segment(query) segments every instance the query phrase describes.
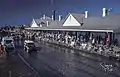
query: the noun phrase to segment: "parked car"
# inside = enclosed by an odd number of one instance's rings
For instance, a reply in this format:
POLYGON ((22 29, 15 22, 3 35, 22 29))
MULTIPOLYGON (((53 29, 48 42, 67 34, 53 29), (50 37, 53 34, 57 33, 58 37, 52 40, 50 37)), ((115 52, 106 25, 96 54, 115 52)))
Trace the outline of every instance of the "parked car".
POLYGON ((8 48, 8 50, 14 52, 15 51, 15 47, 13 38, 11 37, 3 37, 1 43, 2 45, 8 48))
POLYGON ((28 53, 31 52, 37 51, 36 47, 34 42, 29 40, 25 40, 24 43, 24 50, 28 52, 28 53))

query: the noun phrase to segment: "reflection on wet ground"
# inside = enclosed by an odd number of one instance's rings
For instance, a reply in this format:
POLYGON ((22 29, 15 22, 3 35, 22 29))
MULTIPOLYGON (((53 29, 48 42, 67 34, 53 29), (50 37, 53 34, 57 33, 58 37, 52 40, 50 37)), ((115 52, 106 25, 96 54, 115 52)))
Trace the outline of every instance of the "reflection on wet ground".
POLYGON ((18 50, 20 51, 19 53, 34 67, 42 76, 43 77, 51 76, 52 77, 118 77, 120 76, 119 71, 120 73, 120 66, 119 68, 120 63, 119 63, 116 61, 112 61, 104 57, 94 55, 94 54, 85 53, 81 51, 78 51, 69 49, 55 45, 45 44, 41 43, 37 43, 35 44, 39 46, 40 48, 41 46, 41 48, 38 53, 31 53, 30 55, 22 50, 18 50), (106 63, 114 65, 115 68, 117 68, 113 71, 112 72, 108 72, 104 71, 100 65, 100 63, 103 63, 101 62, 106 62, 106 63))

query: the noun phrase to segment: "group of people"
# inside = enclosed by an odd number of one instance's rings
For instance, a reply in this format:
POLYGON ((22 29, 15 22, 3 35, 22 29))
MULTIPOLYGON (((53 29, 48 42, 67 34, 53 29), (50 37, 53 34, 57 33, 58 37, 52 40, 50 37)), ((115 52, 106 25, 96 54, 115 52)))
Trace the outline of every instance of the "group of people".
POLYGON ((110 38, 106 32, 106 34, 104 33, 89 33, 85 32, 77 34, 71 32, 65 33, 67 32, 52 32, 46 31, 47 32, 42 31, 44 32, 37 31, 39 32, 33 31, 28 31, 28 34, 26 30, 26 34, 25 34, 27 38, 30 38, 36 40, 36 39, 40 41, 44 41, 51 42, 64 45, 67 46, 75 48, 82 50, 83 50, 87 51, 86 50, 90 52, 95 53, 102 55, 107 55, 111 54, 116 53, 116 50, 114 50, 114 46, 115 48, 117 47, 117 51, 119 47, 116 46, 117 44, 117 40, 114 41, 116 42, 111 41, 110 38))
POLYGON ((9 52, 8 47, 3 45, 0 43, 0 57, 6 56, 7 58, 9 56, 9 52))
POLYGON ((96 35, 95 33, 95 35, 87 33, 85 33, 77 35, 70 33, 61 33, 57 32, 59 33, 55 32, 57 33, 43 32, 28 32, 28 34, 26 33, 27 36, 25 37, 29 38, 33 38, 31 39, 35 40, 35 37, 40 37, 44 39, 45 38, 46 38, 50 40, 64 42, 65 44, 69 44, 74 41, 76 44, 81 43, 88 43, 89 42, 94 45, 95 44, 104 44, 102 45, 108 44, 109 46, 110 42, 109 38, 105 37, 107 36, 96 35))

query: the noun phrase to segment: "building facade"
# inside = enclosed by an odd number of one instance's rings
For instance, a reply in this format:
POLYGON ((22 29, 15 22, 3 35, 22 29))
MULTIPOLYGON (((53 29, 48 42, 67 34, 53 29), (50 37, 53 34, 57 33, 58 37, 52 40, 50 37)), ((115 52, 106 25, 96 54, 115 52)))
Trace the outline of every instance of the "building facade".
POLYGON ((105 12, 103 8, 103 16, 99 17, 94 17, 90 16, 89 18, 88 13, 88 11, 85 11, 85 14, 81 14, 69 13, 66 18, 61 20, 61 17, 59 17, 59 20, 53 20, 52 18, 44 16, 42 18, 38 19, 33 19, 31 25, 31 27, 29 28, 25 28, 28 30, 40 31, 57 32, 63 32, 67 34, 69 33, 70 35, 70 33, 75 35, 77 40, 77 38, 80 38, 81 32, 84 36, 84 34, 88 34, 88 36, 93 35, 97 38, 101 37, 104 38, 104 41, 110 41, 110 43, 113 43, 113 41, 117 40, 119 46, 120 44, 120 38, 119 40, 120 34, 120 23, 119 18, 120 20, 120 16, 119 14, 117 15, 105 15, 105 12))

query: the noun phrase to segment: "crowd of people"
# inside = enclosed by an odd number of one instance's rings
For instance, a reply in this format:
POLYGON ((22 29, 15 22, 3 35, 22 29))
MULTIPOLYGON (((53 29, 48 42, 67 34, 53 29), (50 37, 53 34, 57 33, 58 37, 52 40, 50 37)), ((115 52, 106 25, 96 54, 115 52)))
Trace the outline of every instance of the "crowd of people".
POLYGON ((87 51, 91 53, 95 53, 101 55, 107 56, 111 55, 113 56, 119 53, 120 51, 120 49, 118 45, 117 44, 117 39, 114 39, 116 40, 111 42, 109 39, 109 36, 105 35, 107 34, 101 33, 102 34, 96 33, 84 32, 80 32, 76 34, 75 32, 67 32, 51 31, 30 31, 24 30, 20 31, 16 30, 17 31, 19 31, 15 33, 19 33, 21 34, 17 36, 17 34, 14 39, 17 40, 23 40, 27 39, 28 40, 39 41, 52 43, 62 45, 67 47, 76 49, 81 50, 87 51))
POLYGON ((100 55, 109 56, 116 56, 120 51, 120 49, 118 45, 117 44, 117 40, 116 42, 117 38, 114 42, 110 42, 110 41, 107 36, 103 36, 98 34, 99 35, 95 34, 83 33, 79 33, 79 35, 77 35, 73 33, 74 34, 67 32, 68 33, 64 32, 42 32, 38 31, 40 32, 29 31, 28 33, 26 32, 27 37, 26 35, 26 37, 30 39, 31 38, 33 40, 43 41, 46 42, 53 43, 66 46, 70 48, 73 48, 81 50, 87 51, 91 53, 95 53, 100 55))

